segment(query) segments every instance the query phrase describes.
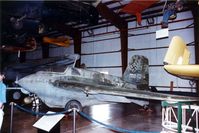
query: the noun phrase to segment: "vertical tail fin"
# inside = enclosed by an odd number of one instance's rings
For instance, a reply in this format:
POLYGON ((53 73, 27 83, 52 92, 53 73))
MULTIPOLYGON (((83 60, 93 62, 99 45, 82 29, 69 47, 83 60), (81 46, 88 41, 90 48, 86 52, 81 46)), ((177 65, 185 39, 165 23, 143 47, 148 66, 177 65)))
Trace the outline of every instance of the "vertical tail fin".
POLYGON ((135 55, 133 56, 132 56, 128 65, 128 66, 123 75, 123 79, 127 82, 137 85, 137 88, 142 90, 146 90, 148 89, 149 79, 148 61, 149 60, 145 57, 141 55, 135 55))
POLYGON ((168 50, 164 59, 164 64, 170 64, 174 65, 176 64, 180 65, 184 64, 185 65, 189 64, 190 53, 184 41, 181 37, 177 36, 174 36, 172 39, 170 44, 168 50))

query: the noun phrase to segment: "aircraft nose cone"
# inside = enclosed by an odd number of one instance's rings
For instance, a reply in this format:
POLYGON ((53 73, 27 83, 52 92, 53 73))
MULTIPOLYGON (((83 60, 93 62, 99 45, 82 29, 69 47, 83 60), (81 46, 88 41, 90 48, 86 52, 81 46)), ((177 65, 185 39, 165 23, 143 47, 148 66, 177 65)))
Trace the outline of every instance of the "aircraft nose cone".
POLYGON ((16 81, 15 83, 16 83, 22 87, 22 88, 27 89, 31 82, 31 76, 26 76, 28 77, 21 78, 21 79, 16 81))
POLYGON ((24 87, 24 86, 26 82, 26 78, 23 78, 14 82, 22 87, 24 87))

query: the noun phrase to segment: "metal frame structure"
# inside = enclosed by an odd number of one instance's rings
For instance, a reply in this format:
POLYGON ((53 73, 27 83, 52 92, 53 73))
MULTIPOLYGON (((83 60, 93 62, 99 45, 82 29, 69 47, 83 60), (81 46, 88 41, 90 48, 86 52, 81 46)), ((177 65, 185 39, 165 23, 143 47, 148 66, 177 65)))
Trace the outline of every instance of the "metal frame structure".
POLYGON ((162 126, 166 129, 176 132, 181 133, 187 133, 192 132, 199 133, 199 120, 198 122, 199 116, 199 107, 198 105, 194 105, 190 103, 183 103, 179 102, 175 103, 170 103, 163 101, 162 104, 162 126), (193 123, 194 121, 196 127, 192 127, 190 124, 191 122, 193 123), (186 112, 189 111, 190 111, 190 116, 188 119, 186 112), (195 121, 193 119, 195 116, 195 121), (177 108, 177 113, 176 111, 177 108))

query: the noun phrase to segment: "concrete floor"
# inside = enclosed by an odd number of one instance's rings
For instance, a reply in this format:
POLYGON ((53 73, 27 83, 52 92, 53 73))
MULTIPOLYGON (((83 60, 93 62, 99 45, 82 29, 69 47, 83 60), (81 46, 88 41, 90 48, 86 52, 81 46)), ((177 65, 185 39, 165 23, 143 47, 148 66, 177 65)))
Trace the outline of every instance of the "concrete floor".
MULTIPOLYGON (((160 103, 156 102, 151 104, 151 109, 152 107, 153 112, 149 112, 141 111, 140 109, 141 107, 137 105, 133 104, 107 104, 97 105, 89 107, 85 107, 82 111, 97 120, 106 124, 130 130, 148 131, 153 132, 159 132, 162 130, 161 121, 161 108, 160 103)), ((16 108, 14 109, 13 126, 13 133, 37 133, 37 129, 36 128, 32 126, 39 118, 28 113, 22 111, 16 108)), ((115 131, 108 129, 103 126, 100 125, 93 122, 91 122, 82 117, 78 115, 76 119, 76 132, 79 133, 115 133, 115 131)), ((61 133, 72 133, 73 121, 72 116, 70 116, 66 115, 61 121, 61 133)), ((5 110, 4 123, 3 121, 2 132, 0 133, 9 133, 10 125, 10 107, 6 106, 4 112, 5 110)), ((60 111, 60 109, 44 109, 44 106, 43 109, 41 107, 41 112, 49 110, 56 111, 60 111)))

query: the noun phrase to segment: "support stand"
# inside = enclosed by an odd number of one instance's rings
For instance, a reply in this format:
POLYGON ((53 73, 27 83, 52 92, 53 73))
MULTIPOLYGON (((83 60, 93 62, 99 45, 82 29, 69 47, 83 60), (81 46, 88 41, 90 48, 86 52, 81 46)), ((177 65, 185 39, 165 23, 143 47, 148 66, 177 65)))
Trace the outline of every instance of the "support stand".
POLYGON ((187 102, 183 102, 169 103, 165 101, 163 101, 162 104, 162 126, 166 129, 180 133, 191 132, 199 133, 198 117, 199 115, 199 106, 195 105, 190 104, 192 103, 187 102), (188 118, 186 118, 186 110, 190 111, 190 117, 188 118), (191 121, 193 125, 194 123, 194 127, 193 127, 190 125, 191 121), (175 110, 175 109, 177 109, 177 115, 175 110), (192 120, 195 119, 195 121, 192 120))
POLYGON ((12 133, 13 125, 13 115, 14 103, 12 102, 10 103, 11 107, 11 111, 10 122, 10 133, 12 133))
POLYGON ((76 133, 76 108, 71 109, 73 110, 73 133, 76 133))

